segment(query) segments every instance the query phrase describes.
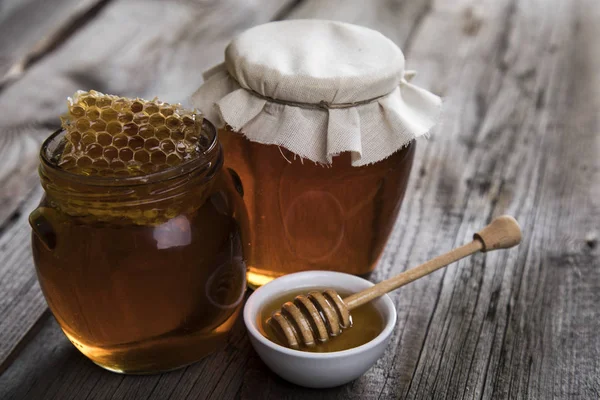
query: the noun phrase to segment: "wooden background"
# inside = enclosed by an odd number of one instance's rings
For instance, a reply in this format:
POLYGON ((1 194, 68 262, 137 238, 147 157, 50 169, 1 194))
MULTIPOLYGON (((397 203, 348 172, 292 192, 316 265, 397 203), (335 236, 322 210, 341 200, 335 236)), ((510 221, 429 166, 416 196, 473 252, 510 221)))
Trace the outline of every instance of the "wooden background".
POLYGON ((284 0, 2 0, 0 10, 0 399, 224 399, 229 398, 356 399, 397 398, 600 399, 600 42, 600 0, 284 0), (159 97, 165 101, 186 103, 189 95, 202 83, 201 71, 222 60, 223 49, 234 34, 256 24, 287 18, 325 18, 351 22, 378 29, 404 48, 409 68, 420 71, 415 82, 445 97, 444 118, 428 142, 420 143, 406 201, 384 256, 371 280, 378 281, 424 261, 470 239, 470 235, 496 215, 511 213, 523 224, 524 240, 518 249, 473 257, 414 283, 392 295, 398 310, 398 324, 386 355, 360 379, 339 388, 320 391, 304 389, 285 382, 267 370, 251 348, 242 325, 238 325, 227 348, 190 367, 166 374, 140 377, 115 375, 93 365, 68 342, 49 313, 37 283, 30 253, 27 217, 41 196, 36 170, 38 149, 42 140, 59 124, 58 116, 65 108, 65 98, 79 88, 131 96, 159 97))

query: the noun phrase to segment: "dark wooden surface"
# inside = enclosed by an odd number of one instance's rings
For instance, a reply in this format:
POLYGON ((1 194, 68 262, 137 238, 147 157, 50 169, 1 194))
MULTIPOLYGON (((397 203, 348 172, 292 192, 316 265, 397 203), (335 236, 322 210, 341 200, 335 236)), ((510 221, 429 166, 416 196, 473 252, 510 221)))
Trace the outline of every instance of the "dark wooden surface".
POLYGON ((372 398, 599 399, 600 395, 600 42, 600 3, 596 0, 389 0, 215 1, 171 0, 5 0, 0 3, 0 321, 0 399, 81 399, 372 398), (387 352, 364 376, 350 384, 330 390, 308 390, 287 383, 270 372, 251 349, 242 324, 238 323, 227 348, 189 367, 167 374, 141 377, 116 375, 100 369, 78 353, 58 328, 39 290, 31 258, 27 217, 41 195, 35 169, 39 144, 57 124, 66 97, 78 89, 92 89, 130 96, 158 96, 167 101, 187 103, 188 96, 202 83, 201 71, 222 59, 223 46, 238 32, 259 23, 286 18, 325 18, 353 22, 380 30, 404 49, 410 68, 420 71, 415 82, 445 97, 444 117, 429 141, 420 142, 407 198, 381 263, 370 278, 377 282, 467 241, 472 233, 498 214, 513 213, 522 224, 525 239, 518 249, 473 257, 416 282, 391 295, 398 309, 398 324, 387 352))

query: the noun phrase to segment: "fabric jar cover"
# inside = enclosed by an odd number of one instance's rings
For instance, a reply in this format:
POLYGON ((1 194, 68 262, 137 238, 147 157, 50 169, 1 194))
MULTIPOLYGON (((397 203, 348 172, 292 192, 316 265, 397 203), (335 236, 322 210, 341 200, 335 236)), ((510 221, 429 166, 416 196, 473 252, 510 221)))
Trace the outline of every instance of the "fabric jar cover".
POLYGON ((405 71, 405 60, 402 51, 390 40, 378 32, 370 29, 345 23, 321 20, 290 20, 269 23, 249 29, 234 39, 225 50, 225 62, 203 73, 205 82, 192 97, 192 104, 202 111, 211 122, 218 126, 228 125, 251 141, 281 146, 302 157, 318 163, 330 164, 333 157, 343 152, 352 152, 352 166, 360 166, 374 163, 389 156, 419 136, 426 135, 437 121, 441 107, 441 98, 410 83, 411 72, 405 71))

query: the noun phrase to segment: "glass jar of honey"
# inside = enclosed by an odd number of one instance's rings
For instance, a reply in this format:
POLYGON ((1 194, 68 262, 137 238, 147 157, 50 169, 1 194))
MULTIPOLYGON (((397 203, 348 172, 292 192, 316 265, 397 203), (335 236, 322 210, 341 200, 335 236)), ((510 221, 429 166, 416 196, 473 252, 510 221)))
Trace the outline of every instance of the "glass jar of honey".
POLYGON ((194 362, 223 345, 240 309, 246 284, 238 222, 241 200, 228 172, 222 169, 223 155, 215 128, 205 120, 203 127, 209 142, 199 157, 154 173, 132 176, 89 176, 66 171, 57 164, 65 147, 64 130, 55 133, 43 143, 39 170, 45 194, 39 206, 31 215, 33 255, 40 284, 50 309, 68 338, 84 354, 97 364, 111 371, 126 373, 149 373, 174 369, 194 362))
POLYGON ((249 141, 243 135, 224 128, 219 133, 226 155, 225 166, 237 172, 244 188, 244 200, 247 208, 249 225, 245 251, 248 269, 248 281, 251 286, 259 286, 280 275, 312 269, 337 271, 360 275, 367 274, 374 269, 396 220, 408 182, 416 146, 414 141, 380 162, 366 166, 352 167, 349 153, 335 157, 330 165, 326 166, 300 160, 291 152, 274 145, 266 145, 249 141))
POLYGON ((375 267, 396 220, 407 186, 415 151, 416 138, 428 135, 437 120, 441 106, 439 97, 411 83, 414 72, 406 71, 404 54, 392 41, 374 30, 341 22, 314 20, 292 20, 273 22, 252 28, 235 38, 225 49, 225 61, 204 73, 205 82, 192 97, 193 104, 218 126, 225 153, 225 166, 235 171, 243 188, 249 226, 243 239, 250 286, 259 286, 280 275, 312 269, 329 270, 361 275, 369 273, 375 267))

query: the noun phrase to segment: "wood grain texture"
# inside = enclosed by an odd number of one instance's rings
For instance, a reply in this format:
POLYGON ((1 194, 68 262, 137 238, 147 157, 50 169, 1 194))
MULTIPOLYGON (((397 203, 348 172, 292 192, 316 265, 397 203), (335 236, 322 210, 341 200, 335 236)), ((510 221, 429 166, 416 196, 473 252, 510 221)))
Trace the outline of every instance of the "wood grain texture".
MULTIPOLYGON (((3 89, 24 75, 31 66, 62 43, 65 39, 97 12, 106 1, 94 0, 50 0, 46 1, 26 0, 20 1, 8 0, 3 2, 0 11, 0 98, 3 89)), ((15 119, 12 115, 4 115, 0 128, 0 186, 2 190, 0 197, 0 232, 23 202, 25 194, 35 185, 37 178, 32 172, 37 162, 37 154, 39 143, 34 134, 40 127, 35 118, 28 121, 15 119)), ((28 102, 17 106, 31 109, 30 113, 34 111, 28 102)), ((48 129, 42 125, 42 131, 48 129)))
POLYGON ((16 354, 11 355, 22 339, 45 311, 47 307, 39 286, 33 265, 29 243, 31 230, 27 222, 28 215, 37 205, 43 189, 36 186, 25 203, 21 208, 13 224, 0 237, 0 333, 0 374, 7 367, 9 362, 16 354))
POLYGON ((42 319, 40 332, 21 353, 11 366, 0 378, 0 399, 116 399, 144 399, 161 400, 169 398, 180 399, 227 399, 236 397, 240 389, 240 383, 252 350, 249 344, 241 319, 237 321, 234 333, 224 351, 212 355, 193 365, 167 374, 143 376, 123 376, 103 370, 81 355, 65 336, 52 316, 47 313, 42 319))
MULTIPOLYGON (((89 20, 95 16, 108 1, 104 0, 48 0, 43 2, 34 0, 14 1, 4 1, 0 10, 0 98, 3 89, 25 75, 29 68, 59 46, 89 20)), ((47 125, 40 123, 33 118, 27 121, 15 119, 9 114, 0 125, 0 186, 2 190, 0 197, 0 233, 11 223, 11 218, 17 218, 18 210, 23 204, 26 195, 37 182, 37 177, 34 171, 37 160, 37 153, 39 146, 39 139, 47 130, 47 125)), ((30 115, 34 115, 35 109, 26 98, 25 102, 16 105, 25 108, 30 108, 30 115)))
MULTIPOLYGON (((444 120, 429 142, 420 146, 409 194, 383 260, 373 278, 378 281, 466 241, 475 229, 496 215, 509 212, 523 222, 526 239, 518 251, 474 257, 452 268, 411 284, 393 296, 399 312, 399 324, 386 355, 362 378, 329 394, 341 398, 596 398, 598 389, 598 339, 586 335, 583 354, 564 346, 577 331, 563 327, 560 341, 555 326, 582 324, 597 328, 598 312, 588 301, 598 301, 598 248, 583 239, 595 237, 599 220, 597 194, 599 188, 597 118, 600 89, 592 72, 600 61, 591 39, 598 20, 598 6, 580 2, 552 8, 545 2, 470 2, 438 1, 417 12, 419 24, 401 37, 391 36, 406 49, 409 68, 419 70, 417 82, 446 97, 444 120), (563 269, 551 261, 556 253, 574 252, 579 265, 563 269), (573 291, 572 273, 586 265, 586 288, 573 291), (566 311, 562 303, 584 303, 582 315, 566 311), (587 59, 573 63, 575 50, 587 59), (586 365, 586 373, 575 372, 575 365, 586 365), (575 26, 591 35, 586 41, 575 26), (571 96, 585 86, 577 101, 571 96), (562 246, 567 236, 570 250, 562 246)), ((366 15, 366 25, 381 29, 382 22, 372 13, 391 15, 392 11, 340 11, 344 5, 340 1, 330 14, 319 12, 318 17, 337 18, 361 23, 359 15, 366 15)), ((290 390, 263 378, 269 397, 290 396, 290 390)), ((261 373, 249 371, 245 383, 261 373)), ((250 397, 256 387, 244 393, 250 397)))
MULTIPOLYGON (((472 233, 499 214, 514 214, 522 225, 524 237, 519 249, 477 255, 408 285, 391 296, 398 310, 398 324, 387 352, 362 378, 342 387, 320 391, 299 388, 272 375, 252 350, 239 323, 228 348, 187 369, 150 377, 124 377, 103 372, 77 353, 62 335, 51 317, 43 321, 40 331, 0 377, 0 398, 28 399, 61 398, 204 398, 375 399, 379 398, 592 399, 600 398, 600 245, 600 74, 600 46, 600 3, 594 0, 483 0, 388 1, 306 0, 293 9, 288 17, 339 19, 379 29, 404 48, 410 68, 420 71, 415 82, 445 97, 444 118, 428 142, 419 143, 412 178, 401 213, 381 263, 370 279, 380 281, 470 240, 472 233)), ((177 100, 190 93, 181 85, 199 70, 188 71, 191 64, 173 60, 150 68, 174 72, 167 79, 140 87, 121 76, 148 58, 139 54, 111 64, 113 69, 89 69, 80 81, 71 82, 67 66, 53 56, 45 58, 9 89, 21 84, 31 89, 50 72, 69 89, 86 81, 98 88, 125 94, 163 93, 177 100)), ((49 103, 38 121, 54 119, 59 103, 49 103)), ((109 6, 95 24, 108 23, 118 17, 108 11, 117 4, 109 6)), ((177 44, 177 55, 193 50, 176 37, 166 47, 177 44)), ((23 244, 0 248, 8 254, 23 252, 23 244)), ((44 98, 49 102, 61 84, 51 84, 44 98)), ((0 106, 20 92, 0 94, 0 106)), ((27 287, 19 277, 15 289, 27 287)), ((38 317, 24 313, 30 324, 38 317)), ((194 49, 204 49, 208 40, 194 49)))
POLYGON ((27 0, 17 3, 8 2, 5 8, 0 9, 0 48, 2 52, 0 59, 0 88, 23 75, 26 70, 31 64, 50 52, 75 30, 93 16, 94 12, 100 9, 108 1, 104 0, 86 0, 82 1, 70 0, 48 0, 43 2, 27 0))
POLYGON ((0 230, 3 234, 0 255, 0 305, 5 305, 10 312, 0 322, 0 366, 45 309, 45 303, 37 285, 29 247, 29 228, 26 217, 39 199, 40 191, 30 192, 39 185, 36 170, 40 142, 59 124, 58 116, 64 111, 66 97, 81 89, 94 89, 110 93, 132 96, 153 97, 157 95, 165 101, 176 102, 185 100, 202 82, 201 71, 221 61, 224 48, 235 33, 250 26, 268 21, 278 15, 290 2, 256 1, 249 3, 232 0, 215 2, 133 0, 111 3, 99 12, 96 18, 78 30, 56 50, 31 66, 20 79, 5 87, 0 93, 0 108, 3 113, 0 125, 0 230))
POLYGON ((279 13, 289 2, 254 1, 249 3, 232 0, 217 2, 131 0, 110 4, 99 11, 95 18, 62 43, 56 50, 31 66, 21 78, 0 91, 0 105, 3 115, 0 126, 0 185, 3 189, 0 199, 0 227, 4 224, 33 185, 39 145, 51 130, 59 126, 58 115, 64 111, 66 98, 79 89, 92 89, 121 95, 148 97, 158 96, 165 101, 185 103, 191 92, 202 83, 201 72, 221 59, 224 47, 235 33, 255 24, 268 21, 279 13))

